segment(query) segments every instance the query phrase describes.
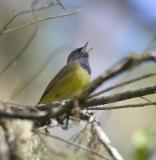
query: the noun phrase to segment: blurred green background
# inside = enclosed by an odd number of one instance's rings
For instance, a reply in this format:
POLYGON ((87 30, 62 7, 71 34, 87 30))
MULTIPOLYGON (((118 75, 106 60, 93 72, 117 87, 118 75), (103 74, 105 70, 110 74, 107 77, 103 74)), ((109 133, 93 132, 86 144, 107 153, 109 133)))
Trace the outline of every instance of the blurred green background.
MULTIPOLYGON (((66 9, 64 10, 58 5, 36 13, 38 17, 51 16, 74 11, 81 8, 78 14, 57 19, 45 21, 38 24, 38 32, 30 45, 7 71, 0 76, 0 100, 11 101, 22 104, 36 104, 48 83, 52 78, 66 63, 66 59, 69 52, 77 47, 82 46, 85 42, 89 40, 89 46, 94 48, 90 55, 90 60, 92 71, 92 80, 94 78, 122 58, 132 53, 141 54, 151 41, 155 35, 156 27, 156 1, 152 0, 71 0, 62 1, 66 9)), ((153 160, 156 159, 156 153, 154 147, 156 146, 155 135, 156 129, 154 124, 156 115, 156 110, 152 106, 147 108, 117 110, 110 112, 106 111, 97 113, 104 127, 112 142, 118 149, 122 155, 128 159, 145 160, 142 158, 153 160), (141 159, 138 155, 142 150, 143 146, 143 154, 149 151, 150 156, 144 155, 141 159), (148 138, 152 133, 152 138, 148 138), (139 149, 141 143, 141 151, 139 149)), ((33 32, 33 26, 31 26, 6 34, 0 35, 0 71, 17 55, 33 32)), ((30 9, 32 1, 18 0, 0 0, 0 28, 4 26, 11 17, 16 13, 30 9)), ((100 89, 104 88, 115 83, 129 79, 147 73, 156 71, 156 65, 148 63, 113 80, 103 85, 100 89)), ((128 89, 134 89, 142 87, 155 85, 156 77, 150 79, 141 81, 123 88, 119 89, 113 92, 119 92, 128 89)), ((31 13, 19 16, 9 27, 10 28, 31 21, 32 17, 31 13)), ((68 131, 64 131, 60 129, 53 131, 68 138, 78 130, 74 128, 68 131)), ((42 7, 52 1, 46 0, 44 1, 37 1, 36 7, 42 7)), ((127 101, 121 103, 126 103, 145 102, 139 98, 127 101)), ((146 96, 151 100, 155 101, 156 95, 146 96)))

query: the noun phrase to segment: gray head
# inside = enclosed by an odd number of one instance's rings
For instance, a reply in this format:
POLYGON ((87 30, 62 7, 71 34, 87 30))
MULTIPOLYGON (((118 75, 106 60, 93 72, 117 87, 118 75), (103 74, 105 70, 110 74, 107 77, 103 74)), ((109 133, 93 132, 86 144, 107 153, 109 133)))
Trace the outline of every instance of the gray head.
POLYGON ((70 61, 75 61, 79 62, 82 67, 90 74, 91 74, 90 64, 89 63, 89 54, 88 54, 90 50, 87 51, 86 48, 87 50, 88 41, 83 47, 79 48, 76 49, 72 51, 68 57, 67 62, 68 63, 72 62, 70 61))

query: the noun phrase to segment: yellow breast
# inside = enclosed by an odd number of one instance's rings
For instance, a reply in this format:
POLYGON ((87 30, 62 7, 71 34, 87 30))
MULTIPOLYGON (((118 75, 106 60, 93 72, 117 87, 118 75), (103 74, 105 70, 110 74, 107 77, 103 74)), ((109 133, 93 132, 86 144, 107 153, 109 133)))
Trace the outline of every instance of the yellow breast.
POLYGON ((77 63, 73 65, 70 71, 67 72, 64 76, 59 79, 51 89, 49 89, 49 92, 41 99, 40 103, 44 104, 48 104, 58 100, 69 99, 74 97, 81 93, 84 88, 89 84, 90 80, 90 76, 86 70, 82 68, 80 64, 77 63))

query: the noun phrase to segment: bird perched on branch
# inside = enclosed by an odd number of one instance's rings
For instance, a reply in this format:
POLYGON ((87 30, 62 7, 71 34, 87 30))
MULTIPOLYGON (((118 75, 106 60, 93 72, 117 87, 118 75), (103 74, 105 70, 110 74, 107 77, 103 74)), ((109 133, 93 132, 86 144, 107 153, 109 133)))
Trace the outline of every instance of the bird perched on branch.
POLYGON ((58 74, 54 77, 45 90, 41 98, 40 99, 38 104, 49 104, 55 101, 73 98, 79 95, 82 91, 90 82, 91 70, 89 62, 89 52, 92 48, 87 51, 87 49, 88 41, 83 47, 73 50, 69 55, 67 60, 67 64, 62 68, 58 74))

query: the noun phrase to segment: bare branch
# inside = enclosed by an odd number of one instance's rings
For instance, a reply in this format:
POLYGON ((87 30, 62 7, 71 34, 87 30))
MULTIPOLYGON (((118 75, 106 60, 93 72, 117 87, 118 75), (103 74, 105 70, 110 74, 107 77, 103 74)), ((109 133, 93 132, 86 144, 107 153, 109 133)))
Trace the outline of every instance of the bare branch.
MULTIPOLYGON (((80 102, 80 105, 82 109, 84 109, 93 106, 97 106, 112 103, 121 101, 126 100, 133 98, 137 98, 138 97, 147 95, 156 93, 156 86, 151 86, 153 87, 148 87, 135 90, 131 90, 116 94, 110 95, 111 96, 106 96, 95 98, 90 99, 85 101, 80 102)), ((73 107, 73 102, 72 100, 68 100, 63 103, 65 104, 62 104, 58 102, 58 104, 57 109, 56 107, 54 111, 52 105, 53 107, 53 104, 37 106, 35 107, 37 108, 44 111, 50 109, 52 113, 52 118, 55 118, 65 114, 70 115, 73 107)))
MULTIPOLYGON (((27 10, 17 13, 11 17, 5 25, 0 29, 0 33, 7 29, 8 27, 16 18, 25 14, 31 13, 33 11, 31 10, 27 10)), ((79 8, 82 6, 69 5, 67 4, 57 3, 52 2, 50 3, 49 4, 42 7, 38 9, 33 10, 39 12, 41 11, 49 8, 56 5, 60 5, 63 4, 61 5, 66 6, 79 8)))
POLYGON ((18 119, 22 119, 26 120, 24 119, 31 120, 40 120, 46 118, 48 116, 47 113, 42 111, 43 112, 29 113, 24 113, 24 111, 20 113, 21 112, 15 113, 17 112, 12 112, 0 111, 0 118, 7 118, 18 119))
POLYGON ((54 54, 58 52, 60 48, 58 48, 50 54, 50 57, 49 55, 43 64, 39 69, 38 67, 38 71, 35 73, 27 80, 22 83, 20 87, 19 85, 17 88, 16 87, 12 94, 10 98, 11 100, 15 100, 24 89, 31 84, 34 80, 38 78, 39 76, 44 70, 50 62, 52 59, 53 57, 54 59, 54 54))
POLYGON ((88 97, 91 98, 92 98, 102 94, 110 91, 119 87, 121 87, 132 83, 136 82, 140 80, 145 80, 143 79, 149 78, 155 76, 156 76, 156 73, 150 73, 148 74, 147 74, 137 77, 133 79, 131 79, 127 81, 119 83, 113 86, 109 87, 105 89, 90 96, 88 97))
MULTIPOLYGON (((61 102, 56 104, 56 102, 52 104, 47 105, 33 106, 35 107, 29 106, 31 108, 35 108, 38 110, 48 112, 48 116, 46 113, 40 114, 38 116, 38 112, 33 114, 28 112, 28 113, 25 114, 25 111, 21 112, 11 112, 11 113, 3 111, 0 112, 0 117, 16 118, 27 119, 32 119, 55 118, 61 115, 66 114, 72 114, 70 113, 73 107, 72 99, 68 101, 65 101, 64 104, 61 102), (50 111, 52 112, 49 112, 50 111)), ((116 102, 129 99, 132 98, 134 98, 142 96, 156 93, 156 86, 152 86, 152 87, 143 88, 132 91, 126 91, 118 94, 110 95, 112 96, 107 96, 96 98, 91 99, 86 101, 85 103, 81 102, 81 107, 84 108, 88 108, 92 106, 104 105, 105 104, 116 102)), ((2 102, 6 105, 9 105, 10 107, 10 104, 6 102, 7 103, 2 102)), ((147 103, 150 105, 154 104, 154 102, 150 103, 152 104, 147 103)), ((147 106, 147 104, 144 104, 144 106, 147 106)), ((142 106, 140 105, 140 107, 144 107, 142 106)), ((15 106, 16 108, 16 105, 12 105, 15 106)), ((28 107, 27 105, 26 109, 28 107)), ((133 107, 135 106, 130 106, 133 107)), ((129 105, 128 107, 130 107, 129 105)))
POLYGON ((105 133, 102 129, 99 123, 100 122, 94 121, 92 123, 92 131, 93 135, 97 135, 100 141, 106 149, 112 158, 114 160, 124 160, 123 158, 117 150, 111 143, 111 142, 105 133))
POLYGON ((59 0, 57 0, 58 4, 62 7, 62 9, 66 10, 65 9, 64 3, 63 5, 62 2, 59 0))
POLYGON ((59 137, 55 135, 50 134, 52 133, 48 134, 47 133, 37 130, 33 130, 33 132, 47 136, 55 139, 68 144, 73 146, 77 148, 79 148, 93 154, 101 158, 107 160, 111 160, 109 158, 97 153, 97 152, 92 151, 90 148, 86 147, 81 145, 68 140, 66 140, 63 138, 59 137))
POLYGON ((0 118, 18 119, 25 120, 23 119, 30 120, 36 120, 40 121, 47 120, 54 118, 56 118, 56 116, 60 111, 62 107, 61 107, 64 103, 60 101, 61 102, 54 102, 53 104, 47 105, 36 106, 28 105, 23 105, 7 102, 0 101, 0 108, 1 106, 0 113, 0 118))
POLYGON ((73 15, 77 14, 80 10, 76 10, 76 11, 71 12, 58 15, 54 16, 51 16, 39 18, 37 20, 25 23, 14 27, 3 31, 1 33, 0 31, 0 35, 9 33, 23 28, 27 27, 36 23, 37 21, 37 23, 40 22, 50 20, 64 17, 73 15))
MULTIPOLYGON (((22 106, 23 110, 23 111, 18 112, 13 110, 9 110, 9 112, 4 111, 0 111, 0 117, 12 118, 29 119, 33 120, 36 119, 42 119, 40 120, 51 118, 55 118, 63 114, 71 115, 71 111, 73 107, 73 103, 72 100, 67 101, 63 102, 65 103, 59 102, 47 105, 33 106, 29 106, 29 107, 33 109, 36 108, 37 110, 44 111, 46 111, 42 113, 38 112, 34 113, 28 112, 27 108, 28 106, 26 107, 26 112, 22 106)), ((139 89, 132 91, 126 91, 121 93, 108 96, 101 97, 97 98, 93 98, 85 102, 81 102, 81 107, 84 108, 88 108, 92 106, 104 105, 105 104, 111 103, 138 97, 142 96, 156 93, 156 86, 151 86, 153 87, 148 87, 139 89)), ((156 102, 152 102, 150 103, 145 103, 141 105, 140 103, 140 107, 141 107, 149 105, 152 105, 156 102)), ((10 104, 6 102, 0 102, 3 104, 10 106, 10 104)), ((134 107, 133 105, 131 106, 127 105, 128 109, 130 107, 134 107)), ((108 110, 111 108, 107 108, 108 110)), ((139 107, 139 103, 138 106, 136 107, 139 107)), ((16 107, 16 106, 17 105, 13 106, 16 107)), ((19 106, 18 107, 19 109, 19 106)))
POLYGON ((142 96, 140 96, 140 98, 148 102, 153 102, 147 98, 146 98, 142 96))
POLYGON ((84 105, 84 107, 94 106, 106 104, 111 103, 117 102, 133 98, 137 98, 138 97, 147 95, 156 93, 156 86, 150 86, 152 87, 148 87, 134 90, 130 90, 120 93, 108 96, 105 96, 91 99, 87 101, 86 102, 84 105))
POLYGON ((144 54, 146 52, 148 52, 152 49, 156 48, 156 45, 154 44, 156 39, 156 35, 154 35, 152 39, 144 50, 144 54))
POLYGON ((85 115, 82 116, 85 117, 84 121, 85 120, 87 120, 90 124, 91 122, 91 131, 94 137, 96 136, 99 140, 100 142, 107 151, 113 160, 124 160, 120 154, 117 150, 111 143, 111 142, 101 127, 100 122, 97 120, 95 115, 93 114, 88 113, 88 111, 85 111, 81 113, 85 115), (85 119, 87 118, 88 116, 88 119, 85 119))
MULTIPOLYGON (((18 17, 28 13, 32 13, 32 10, 27 10, 17 13, 11 17, 5 25, 0 29, 0 33, 7 29, 10 24, 18 17)), ((44 10, 53 6, 54 4, 55 3, 51 3, 46 6, 44 6, 34 11, 39 11, 37 12, 44 10)))
POLYGON ((0 76, 2 76, 10 67, 14 65, 17 61, 24 53, 31 43, 35 37, 37 33, 37 30, 35 26, 34 29, 33 33, 29 38, 22 48, 17 54, 16 56, 12 58, 12 59, 0 72, 0 76))
MULTIPOLYGON (((38 24, 36 23, 34 23, 33 28, 33 32, 30 37, 29 37, 27 41, 22 48, 17 54, 16 56, 12 58, 10 62, 0 71, 0 76, 2 76, 10 67, 14 65, 17 61, 24 53, 29 46, 32 42, 36 35, 38 30, 38 24)), ((17 17, 15 16, 14 15, 2 29, 2 31, 6 28, 7 28, 10 23, 17 17)), ((36 15, 34 11, 32 9, 31 11, 34 21, 36 21, 36 15)), ((0 33, 1 35, 1 31, 0 33)))
POLYGON ((150 102, 146 103, 141 103, 135 104, 121 105, 107 106, 100 106, 92 107, 88 107, 87 110, 108 110, 119 109, 132 108, 143 107, 147 106, 156 105, 156 102, 150 102))
POLYGON ((80 99, 84 100, 89 95, 105 82, 110 79, 118 75, 135 67, 143 63, 144 62, 151 61, 156 62, 156 54, 144 54, 140 55, 132 55, 120 61, 120 63, 119 63, 115 66, 114 66, 106 71, 101 75, 91 82, 90 86, 85 90, 84 91, 80 96, 80 99))

